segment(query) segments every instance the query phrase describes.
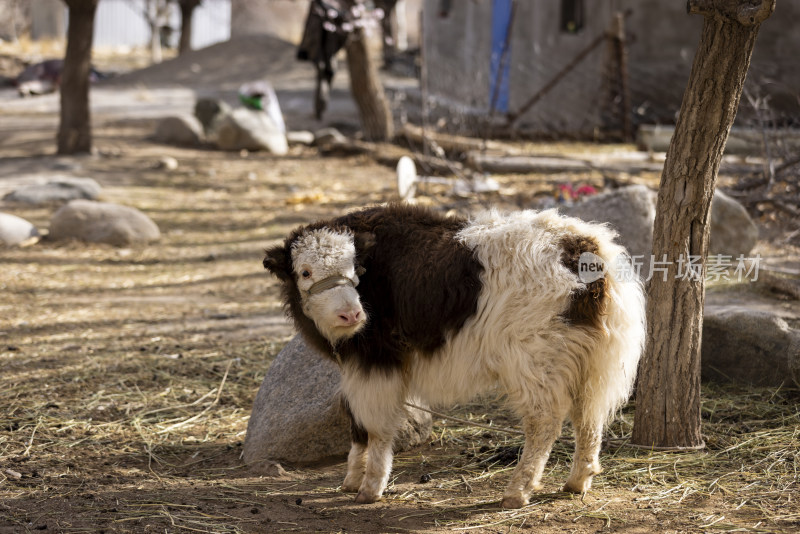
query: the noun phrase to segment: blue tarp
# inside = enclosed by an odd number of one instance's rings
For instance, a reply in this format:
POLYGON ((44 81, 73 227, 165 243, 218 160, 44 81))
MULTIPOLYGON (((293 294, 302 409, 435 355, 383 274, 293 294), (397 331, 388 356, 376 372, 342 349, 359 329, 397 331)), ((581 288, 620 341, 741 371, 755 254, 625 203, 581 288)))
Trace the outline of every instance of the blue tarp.
POLYGON ((494 111, 507 112, 509 108, 510 76, 510 58, 511 54, 509 36, 513 0, 493 0, 492 15, 492 35, 491 44, 489 108, 494 104, 494 111), (503 51, 508 41, 508 48, 503 59, 503 51))

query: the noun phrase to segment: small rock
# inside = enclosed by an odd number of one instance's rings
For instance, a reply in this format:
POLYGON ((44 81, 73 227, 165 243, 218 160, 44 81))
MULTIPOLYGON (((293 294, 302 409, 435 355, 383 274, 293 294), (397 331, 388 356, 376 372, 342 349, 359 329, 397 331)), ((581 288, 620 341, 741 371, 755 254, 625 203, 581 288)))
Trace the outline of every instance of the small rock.
POLYGON ((40 235, 37 229, 33 224, 22 218, 9 214, 0 212, 0 245, 9 246, 14 246, 23 244, 28 241, 36 238, 40 235))
POLYGON ((178 161, 174 158, 169 156, 165 156, 160 158, 157 164, 157 168, 167 170, 173 170, 178 169, 179 165, 178 161))
MULTIPOLYGON (((43 178, 41 183, 33 183, 21 187, 5 195, 4 200, 8 201, 34 205, 40 205, 55 202, 65 202, 76 199, 95 200, 100 196, 102 188, 96 181, 90 178, 85 178, 55 175, 43 178)), ((38 181, 41 179, 33 176, 32 180, 38 181)))
POLYGON ((70 201, 51 217, 49 238, 55 240, 75 238, 86 242, 105 243, 117 246, 125 246, 145 244, 160 239, 160 232, 156 224, 142 212, 134 208, 115 204, 80 200, 70 201))
POLYGON ((185 114, 165 118, 160 121, 155 132, 154 141, 167 144, 194 146, 201 144, 204 138, 204 133, 203 126, 197 118, 191 115, 185 114))
POLYGON ((65 171, 73 173, 80 173, 83 167, 81 163, 76 161, 64 158, 62 158, 54 161, 52 165, 53 170, 65 171))
POLYGON ((348 139, 337 129, 330 127, 319 129, 314 135, 315 139, 314 144, 319 147, 323 148, 331 145, 346 144, 348 139))
POLYGON ((313 133, 309 131, 291 131, 286 134, 288 144, 291 146, 299 145, 308 146, 312 146, 315 141, 315 137, 313 133))

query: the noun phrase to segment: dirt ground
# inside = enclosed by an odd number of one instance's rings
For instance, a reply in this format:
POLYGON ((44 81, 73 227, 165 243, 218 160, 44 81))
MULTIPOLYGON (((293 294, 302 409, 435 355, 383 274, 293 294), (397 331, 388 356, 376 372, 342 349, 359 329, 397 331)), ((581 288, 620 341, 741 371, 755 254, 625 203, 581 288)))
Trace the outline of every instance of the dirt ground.
MULTIPOLYGON (((162 146, 148 140, 156 124, 147 114, 124 118, 109 112, 95 114, 96 156, 54 157, 55 110, 46 100, 33 111, 11 103, 0 111, 0 194, 14 185, 21 174, 41 172, 93 177, 103 186, 102 200, 134 206, 149 215, 162 230, 162 240, 146 247, 125 249, 74 242, 40 242, 0 253, 0 533, 32 532, 498 532, 798 532, 800 523, 797 446, 800 441, 799 393, 790 389, 768 390, 704 385, 705 451, 678 453, 639 450, 628 445, 633 408, 628 406, 612 424, 601 458, 605 471, 584 498, 558 492, 567 474, 572 446, 569 427, 554 449, 545 478, 545 490, 522 510, 504 511, 498 506, 521 440, 498 429, 517 424, 493 399, 451 408, 447 414, 499 428, 493 430, 437 418, 429 442, 396 456, 389 490, 383 502, 359 507, 339 489, 345 465, 288 466, 285 477, 262 476, 243 465, 240 456, 252 401, 271 360, 294 333, 280 306, 276 284, 261 268, 262 251, 298 224, 396 198, 394 170, 366 156, 323 157, 313 148, 295 146, 287 157, 162 146), (179 161, 177 170, 160 169, 159 160, 167 155, 179 161)), ((489 205, 513 208, 528 204, 536 191, 551 191, 561 181, 602 185, 600 174, 500 176, 501 193, 467 200, 453 199, 432 185, 423 192, 421 202, 462 212, 489 205)), ((1 203, 1 210, 26 218, 45 231, 56 206, 34 207, 1 203)), ((765 243, 775 266, 796 255, 796 250, 765 243)), ((655 175, 625 177, 653 184, 655 175)), ((575 145, 577 151, 609 150, 575 145)), ((528 148, 550 152, 552 145, 528 148)))

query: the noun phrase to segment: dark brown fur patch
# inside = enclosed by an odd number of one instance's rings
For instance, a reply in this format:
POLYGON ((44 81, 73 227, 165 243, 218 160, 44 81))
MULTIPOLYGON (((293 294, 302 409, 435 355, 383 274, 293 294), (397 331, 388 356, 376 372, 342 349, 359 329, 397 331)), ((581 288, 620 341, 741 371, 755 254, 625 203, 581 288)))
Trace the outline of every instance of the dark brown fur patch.
POLYGON ((350 233, 354 236, 357 268, 364 270, 356 290, 369 319, 364 328, 351 338, 341 341, 335 348, 342 361, 356 360, 362 369, 392 371, 403 368, 414 353, 430 355, 445 344, 448 335, 458 331, 475 312, 482 288, 481 275, 483 268, 471 250, 454 238, 466 223, 466 219, 446 217, 428 209, 400 204, 364 209, 331 220, 321 221, 299 228, 290 234, 283 244, 267 251, 264 266, 280 279, 283 297, 288 313, 308 343, 332 358, 334 347, 320 334, 315 325, 302 311, 301 299, 291 264, 291 247, 295 240, 306 231, 324 228, 350 233))
POLYGON ((353 416, 350 406, 345 397, 341 394, 340 399, 342 412, 344 413, 350 424, 351 443, 359 444, 365 446, 368 444, 368 433, 364 427, 357 423, 353 416))
MULTIPOLYGON (((606 297, 607 281, 605 276, 587 284, 584 288, 573 292, 570 296, 570 301, 567 309, 561 316, 572 325, 589 326, 602 330, 602 318, 606 313, 607 301, 606 297)), ((592 238, 578 235, 572 235, 562 239, 560 245, 562 250, 561 263, 577 276, 579 275, 581 253, 588 252, 597 255, 599 248, 597 244, 592 238)))

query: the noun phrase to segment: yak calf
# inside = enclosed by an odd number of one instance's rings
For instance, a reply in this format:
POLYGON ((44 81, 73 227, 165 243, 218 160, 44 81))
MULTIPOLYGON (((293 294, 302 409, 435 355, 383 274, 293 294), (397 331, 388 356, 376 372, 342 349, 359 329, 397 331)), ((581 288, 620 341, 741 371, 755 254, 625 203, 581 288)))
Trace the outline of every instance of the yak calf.
POLYGON ((503 495, 503 507, 514 508, 525 506, 540 483, 547 458, 567 416, 575 429, 575 453, 565 490, 581 493, 588 490, 593 476, 601 472, 598 456, 605 422, 630 394, 645 335, 643 290, 636 276, 623 276, 625 252, 607 227, 560 216, 554 211, 526 211, 502 215, 492 210, 468 219, 445 217, 428 210, 403 204, 366 209, 296 229, 281 245, 268 250, 263 265, 279 278, 287 311, 306 340, 341 366, 341 387, 352 422, 352 444, 342 490, 357 492, 356 503, 370 503, 382 498, 391 471, 393 438, 405 417, 406 401, 413 400, 435 405, 466 401, 477 394, 498 389, 522 420, 525 438, 522 456, 503 495), (595 267, 588 277, 580 270, 587 257, 595 267))

